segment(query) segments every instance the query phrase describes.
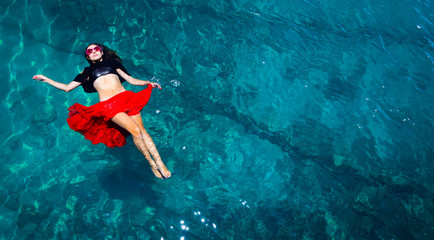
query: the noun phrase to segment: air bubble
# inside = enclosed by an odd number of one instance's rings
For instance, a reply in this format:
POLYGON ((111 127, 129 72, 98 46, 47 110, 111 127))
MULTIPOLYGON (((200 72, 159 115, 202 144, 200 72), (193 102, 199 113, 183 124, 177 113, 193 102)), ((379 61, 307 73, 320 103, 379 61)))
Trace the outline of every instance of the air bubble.
POLYGON ((181 82, 179 80, 173 79, 175 80, 171 80, 170 82, 172 86, 176 87, 180 86, 181 82))

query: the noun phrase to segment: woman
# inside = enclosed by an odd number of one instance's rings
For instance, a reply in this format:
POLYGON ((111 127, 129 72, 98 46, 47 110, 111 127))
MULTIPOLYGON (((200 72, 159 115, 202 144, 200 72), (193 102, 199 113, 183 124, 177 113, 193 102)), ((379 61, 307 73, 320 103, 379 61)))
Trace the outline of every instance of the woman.
POLYGON ((145 129, 142 120, 140 113, 141 109, 145 106, 150 97, 152 89, 156 87, 161 88, 160 84, 147 81, 139 80, 131 77, 123 66, 119 57, 115 52, 102 44, 95 43, 90 45, 86 48, 85 57, 91 66, 84 68, 82 73, 78 74, 74 80, 68 84, 59 83, 42 75, 35 75, 33 79, 47 83, 63 91, 68 92, 76 88, 81 85, 86 92, 98 92, 99 96, 100 102, 94 105, 87 107, 77 103, 69 108, 69 116, 67 121, 71 129, 81 133, 94 144, 103 143, 110 147, 118 146, 122 146, 126 144, 125 137, 131 133, 135 145, 148 161, 154 174, 158 177, 163 179, 171 176, 171 174, 162 161, 157 149, 152 139, 145 129), (133 85, 147 86, 147 88, 137 93, 125 90, 121 83, 126 81, 133 85))

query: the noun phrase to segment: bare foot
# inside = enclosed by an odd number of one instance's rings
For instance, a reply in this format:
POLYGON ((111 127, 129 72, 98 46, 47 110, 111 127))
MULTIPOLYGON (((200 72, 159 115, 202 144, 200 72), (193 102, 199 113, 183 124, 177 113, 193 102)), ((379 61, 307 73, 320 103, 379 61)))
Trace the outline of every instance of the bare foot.
POLYGON ((168 178, 171 177, 171 173, 163 163, 160 164, 156 166, 158 166, 157 169, 164 177, 164 178, 168 178))
POLYGON ((156 162, 151 161, 153 162, 149 162, 151 166, 151 169, 155 176, 161 179, 164 179, 165 178, 159 170, 156 164, 154 163, 156 162))
POLYGON ((155 176, 161 179, 164 179, 165 178, 161 173, 156 166, 151 166, 151 169, 155 176))

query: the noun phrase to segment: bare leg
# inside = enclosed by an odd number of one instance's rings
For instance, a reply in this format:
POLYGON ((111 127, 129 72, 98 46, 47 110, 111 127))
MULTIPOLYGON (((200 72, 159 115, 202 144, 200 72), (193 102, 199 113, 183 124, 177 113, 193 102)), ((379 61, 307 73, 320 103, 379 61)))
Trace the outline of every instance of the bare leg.
POLYGON ((148 150, 151 154, 157 166, 160 171, 166 178, 171 176, 170 172, 162 161, 158 151, 151 137, 146 130, 143 124, 143 121, 140 113, 131 117, 137 124, 140 128, 142 134, 142 138, 143 138, 145 143, 148 150))
POLYGON ((129 116, 125 113, 118 113, 118 114, 114 116, 111 120, 131 133, 134 142, 136 146, 139 150, 145 157, 148 161, 154 174, 158 177, 161 178, 165 178, 162 174, 158 169, 158 167, 152 158, 147 148, 139 125, 129 116))

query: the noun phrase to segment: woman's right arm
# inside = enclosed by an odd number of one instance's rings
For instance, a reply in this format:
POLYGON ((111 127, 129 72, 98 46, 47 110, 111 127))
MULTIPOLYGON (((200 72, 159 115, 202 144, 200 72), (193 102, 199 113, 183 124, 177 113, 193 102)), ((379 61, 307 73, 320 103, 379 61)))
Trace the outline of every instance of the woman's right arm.
POLYGON ((32 77, 35 80, 44 82, 49 84, 57 88, 66 92, 68 92, 72 90, 81 85, 81 83, 79 82, 73 81, 68 84, 60 83, 46 77, 47 76, 41 75, 36 75, 32 77))

